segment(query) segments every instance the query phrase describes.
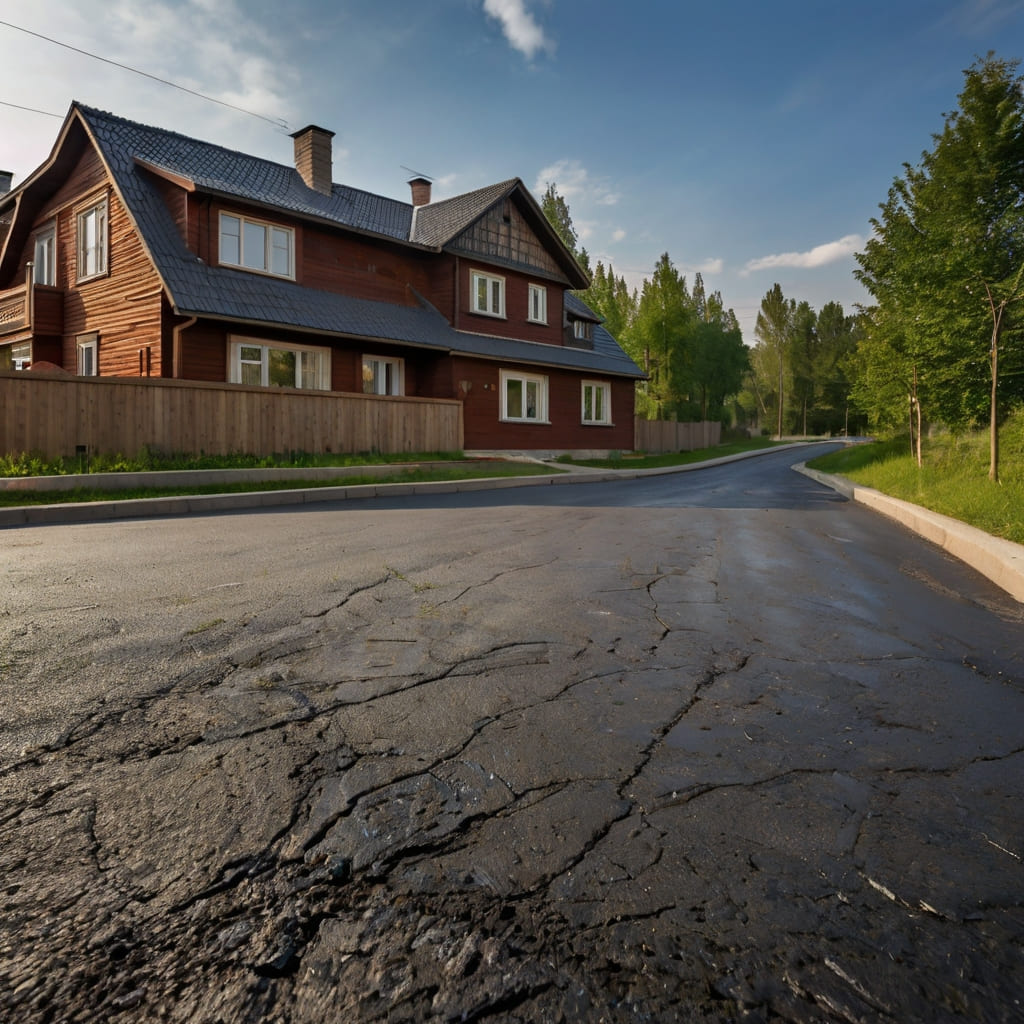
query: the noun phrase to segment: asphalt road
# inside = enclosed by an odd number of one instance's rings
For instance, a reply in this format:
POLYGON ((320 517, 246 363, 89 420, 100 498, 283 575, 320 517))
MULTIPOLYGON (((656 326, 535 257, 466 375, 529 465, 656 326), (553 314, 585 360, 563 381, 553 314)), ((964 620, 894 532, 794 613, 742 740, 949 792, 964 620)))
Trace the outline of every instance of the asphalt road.
POLYGON ((1024 618, 1021 607, 981 577, 911 534, 789 470, 790 452, 710 470, 617 483, 513 490, 167 520, 11 529, 0 532, 0 1019, 15 1021, 361 1022, 378 1020, 627 1021, 1018 1021, 1024 1017, 1024 618))

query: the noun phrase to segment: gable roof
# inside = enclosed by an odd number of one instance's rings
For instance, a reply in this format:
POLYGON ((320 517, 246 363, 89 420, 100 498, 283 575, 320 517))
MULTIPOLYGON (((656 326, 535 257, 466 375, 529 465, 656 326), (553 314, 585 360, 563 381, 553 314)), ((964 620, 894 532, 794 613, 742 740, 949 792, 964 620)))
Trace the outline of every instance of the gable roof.
POLYGON ((91 139, 110 173, 114 185, 164 285, 175 314, 407 344, 450 352, 458 351, 539 364, 572 366, 594 372, 639 377, 643 375, 610 336, 600 347, 595 334, 594 351, 466 334, 455 330, 438 310, 410 292, 415 304, 404 305, 366 300, 310 288, 291 281, 206 264, 188 249, 153 177, 165 177, 188 189, 239 200, 436 253, 496 204, 513 198, 534 222, 539 216, 562 254, 577 266, 518 177, 437 203, 418 207, 335 183, 329 196, 309 188, 293 168, 73 103, 49 160, 17 189, 16 203, 31 193, 37 182, 54 179, 68 160, 60 154, 67 139, 91 139))

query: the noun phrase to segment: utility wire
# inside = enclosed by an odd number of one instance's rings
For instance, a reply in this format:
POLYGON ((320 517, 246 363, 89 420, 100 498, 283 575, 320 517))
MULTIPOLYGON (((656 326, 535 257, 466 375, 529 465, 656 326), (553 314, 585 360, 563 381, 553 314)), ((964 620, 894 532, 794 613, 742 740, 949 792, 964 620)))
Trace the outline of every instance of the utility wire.
POLYGON ((1 100, 0 105, 38 114, 57 118, 61 118, 65 115, 41 110, 1 100))
MULTIPOLYGON (((286 132, 289 124, 283 119, 269 117, 212 97, 157 76, 60 41, 20 26, 1 20, 0 25, 22 32, 80 54, 147 78, 205 100, 263 120, 286 132)), ((42 114, 49 113, 44 111, 33 111, 42 114)), ((18 106, 14 104, 4 103, 8 106, 18 106)), ((21 109, 30 110, 31 108, 22 107, 21 109)))

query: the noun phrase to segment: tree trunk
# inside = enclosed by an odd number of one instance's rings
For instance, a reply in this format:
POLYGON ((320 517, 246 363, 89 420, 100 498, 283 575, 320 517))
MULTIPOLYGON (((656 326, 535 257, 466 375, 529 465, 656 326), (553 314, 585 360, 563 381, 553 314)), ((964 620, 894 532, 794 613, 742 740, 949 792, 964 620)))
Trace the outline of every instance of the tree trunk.
POLYGON ((994 310, 991 354, 991 386, 990 409, 990 456, 989 479, 994 482, 999 482, 998 416, 997 388, 998 380, 998 350, 1003 308, 1001 304, 996 314, 994 310))

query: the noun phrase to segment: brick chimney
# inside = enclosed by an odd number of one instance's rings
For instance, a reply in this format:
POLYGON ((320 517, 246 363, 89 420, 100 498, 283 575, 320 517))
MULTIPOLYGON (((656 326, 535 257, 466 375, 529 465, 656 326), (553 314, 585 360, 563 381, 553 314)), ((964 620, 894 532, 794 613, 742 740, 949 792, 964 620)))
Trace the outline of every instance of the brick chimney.
POLYGON ((0 171, 0 196, 6 195, 11 189, 13 177, 13 172, 4 171, 0 171))
POLYGON ((292 134, 294 142, 294 157, 296 169, 308 187, 325 195, 332 195, 332 139, 335 133, 314 125, 310 125, 292 134))
POLYGON ((413 206, 416 207, 429 204, 431 200, 431 180, 422 176, 418 176, 409 180, 408 184, 410 185, 413 206))

